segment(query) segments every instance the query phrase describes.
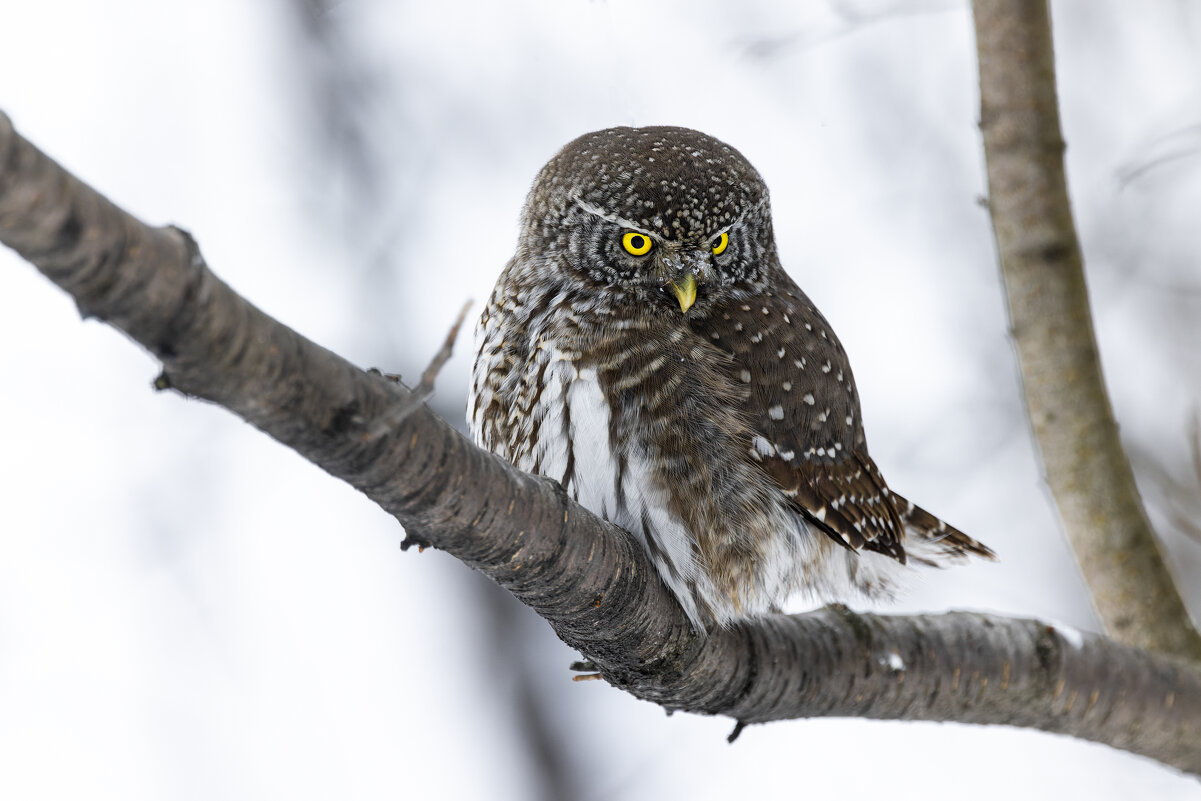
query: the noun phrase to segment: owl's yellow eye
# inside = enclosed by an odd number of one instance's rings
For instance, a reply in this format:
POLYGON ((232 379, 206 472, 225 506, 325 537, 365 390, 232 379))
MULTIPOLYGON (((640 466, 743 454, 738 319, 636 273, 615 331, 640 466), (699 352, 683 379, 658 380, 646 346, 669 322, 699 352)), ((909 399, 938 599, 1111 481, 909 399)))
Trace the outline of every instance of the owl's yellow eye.
POLYGON ((639 233, 631 231, 625 233, 622 237, 622 243, 623 247, 630 255, 641 256, 646 254, 651 250, 653 243, 649 236, 639 233))
POLYGON ((712 253, 715 255, 719 255, 727 249, 729 241, 728 233, 723 232, 717 239, 712 246, 712 253))

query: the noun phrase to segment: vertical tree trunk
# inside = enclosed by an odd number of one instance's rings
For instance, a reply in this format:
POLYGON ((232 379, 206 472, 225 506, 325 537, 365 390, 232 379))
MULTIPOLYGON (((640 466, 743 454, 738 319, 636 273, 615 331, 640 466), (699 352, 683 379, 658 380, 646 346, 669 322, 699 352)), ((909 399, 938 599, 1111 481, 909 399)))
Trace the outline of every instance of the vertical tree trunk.
POLYGON ((989 202, 1029 415, 1060 514, 1104 625, 1115 639, 1140 647, 1201 661, 1201 641, 1177 590, 1141 502, 1105 388, 1093 330, 1080 250, 1066 188, 1049 15, 1046 0, 974 0, 973 7, 980 67, 981 123, 987 163, 989 202))

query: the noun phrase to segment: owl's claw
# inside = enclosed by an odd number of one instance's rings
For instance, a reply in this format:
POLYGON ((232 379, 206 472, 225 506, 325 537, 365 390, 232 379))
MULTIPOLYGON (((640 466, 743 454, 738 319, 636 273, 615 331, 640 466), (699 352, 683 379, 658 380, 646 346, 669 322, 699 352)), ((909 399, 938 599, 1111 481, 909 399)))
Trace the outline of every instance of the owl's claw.
POLYGON ((581 672, 581 675, 572 676, 572 680, 576 682, 602 679, 601 673, 597 671, 596 665, 590 660, 585 659, 571 663, 570 669, 574 671, 581 672))
POLYGON ((402 383, 402 377, 400 374, 386 373, 376 367, 372 367, 365 370, 369 375, 378 376, 383 378, 393 383, 400 384, 402 383))

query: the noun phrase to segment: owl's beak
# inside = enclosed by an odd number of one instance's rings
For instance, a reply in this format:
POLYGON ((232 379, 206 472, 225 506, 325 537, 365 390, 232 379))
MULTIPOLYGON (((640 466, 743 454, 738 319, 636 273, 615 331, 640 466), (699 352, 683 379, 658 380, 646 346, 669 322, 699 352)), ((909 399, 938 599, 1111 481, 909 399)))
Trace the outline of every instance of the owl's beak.
POLYGON ((695 276, 691 272, 687 272, 679 281, 671 281, 668 285, 672 290, 678 300, 682 313, 687 312, 690 307, 694 304, 697 294, 697 284, 695 276))

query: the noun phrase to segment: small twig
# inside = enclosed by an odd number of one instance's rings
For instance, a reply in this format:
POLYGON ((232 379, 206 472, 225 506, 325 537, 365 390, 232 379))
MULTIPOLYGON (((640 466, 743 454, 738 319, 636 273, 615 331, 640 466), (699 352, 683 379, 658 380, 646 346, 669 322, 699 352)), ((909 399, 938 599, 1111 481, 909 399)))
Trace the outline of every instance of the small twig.
POLYGON ((1190 458, 1193 475, 1192 479, 1178 480, 1158 456, 1136 446, 1132 447, 1132 455, 1140 470, 1159 493, 1164 506, 1163 510, 1169 521, 1176 529, 1201 544, 1201 417, 1194 409, 1188 428, 1190 458))
POLYGON ((1198 410, 1194 409, 1191 420, 1189 435, 1190 452, 1192 459, 1194 474, 1197 480, 1197 486, 1201 489, 1201 415, 1199 415, 1198 410))
POLYGON ((435 378, 452 355, 454 343, 457 338, 460 329, 472 304, 470 299, 465 302, 447 335, 442 346, 423 373, 416 392, 420 393, 424 390, 427 397, 433 393, 435 378))
POLYGON ((1168 516, 1171 523, 1181 532, 1197 543, 1201 545, 1201 527, 1190 517, 1176 508, 1168 509, 1168 516))
POLYGON ((1136 446, 1131 447, 1131 457, 1139 473, 1156 492, 1163 513, 1174 528, 1201 544, 1201 526, 1193 518, 1201 519, 1198 487, 1189 486, 1172 475, 1172 471, 1161 462, 1158 457, 1136 446))
MULTIPOLYGON (((1195 408, 1190 420, 1189 433, 1189 446, 1193 470, 1196 483, 1187 493, 1181 487, 1181 494, 1196 506, 1201 488, 1201 417, 1195 408)), ((1172 518, 1178 529, 1184 532, 1197 542, 1201 543, 1201 528, 1185 510, 1173 509, 1172 518)))
MULTIPOLYGON (((402 402, 393 407, 387 414, 380 417, 367 433, 368 438, 374 439, 382 436, 394 429, 427 400, 432 396, 436 377, 450 358, 460 329, 472 304, 469 299, 460 310, 443 343, 423 373, 420 381, 417 386, 411 389, 402 402)), ((397 383, 385 374, 384 378, 389 378, 391 384, 397 383)))

